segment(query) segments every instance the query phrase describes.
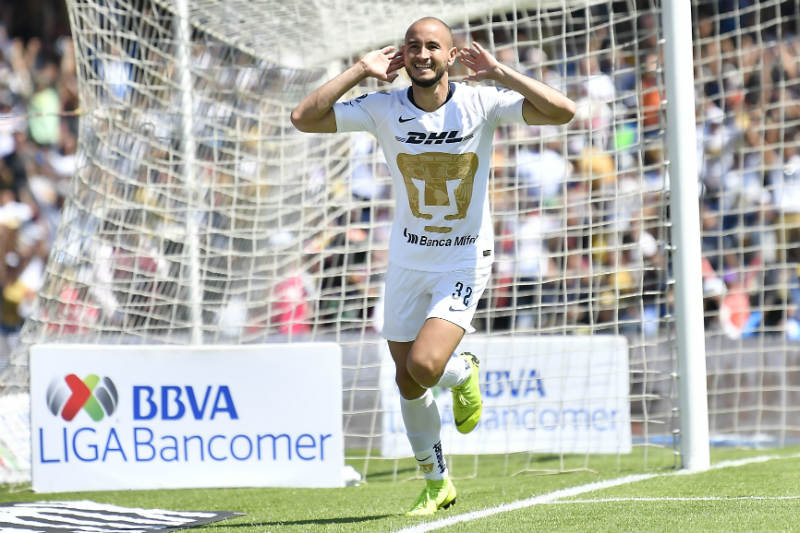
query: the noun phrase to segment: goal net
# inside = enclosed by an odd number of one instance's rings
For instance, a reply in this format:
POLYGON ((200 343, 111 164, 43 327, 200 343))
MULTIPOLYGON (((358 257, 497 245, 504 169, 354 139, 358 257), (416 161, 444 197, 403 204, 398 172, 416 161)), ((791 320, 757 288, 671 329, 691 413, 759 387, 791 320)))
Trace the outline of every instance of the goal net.
MULTIPOLYGON (((27 351, 32 344, 52 341, 113 344, 238 344, 334 340, 343 346, 344 426, 347 450, 365 476, 384 457, 388 412, 381 305, 393 204, 390 177, 374 139, 360 134, 310 135, 294 130, 288 116, 300 99, 372 48, 401 44, 406 26, 422 15, 438 16, 452 26, 458 47, 478 40, 503 62, 565 92, 579 104, 575 119, 565 127, 504 126, 497 130, 490 191, 496 232, 496 263, 474 323, 480 342, 508 339, 541 347, 542 338, 561 360, 571 360, 575 343, 608 336, 623 341, 625 423, 644 469, 663 459, 679 440, 669 204, 669 158, 665 144, 664 36, 658 0, 625 1, 399 2, 184 0, 67 1, 81 88, 79 167, 73 178, 36 300, 0 380, 2 394, 16 398, 27 389, 27 351)), ((768 0, 742 5, 692 0, 702 242, 710 423, 713 440, 781 445, 800 436, 798 369, 800 362, 800 156, 798 152, 798 1, 768 0)), ((485 375, 484 392, 538 388, 532 374, 519 375, 485 375)), ((522 457, 527 468, 546 422, 525 422, 530 445, 492 451, 522 457)), ((591 466, 592 449, 563 442, 552 452, 578 455, 583 466, 591 466)), ((576 357, 587 377, 598 370, 598 359, 576 357)), ((387 87, 369 79, 347 97, 387 87)), ((518 394, 514 406, 535 405, 536 397, 518 394)), ((467 72, 457 63, 450 74, 457 81, 467 72)), ((392 86, 409 83, 403 75, 392 86)))

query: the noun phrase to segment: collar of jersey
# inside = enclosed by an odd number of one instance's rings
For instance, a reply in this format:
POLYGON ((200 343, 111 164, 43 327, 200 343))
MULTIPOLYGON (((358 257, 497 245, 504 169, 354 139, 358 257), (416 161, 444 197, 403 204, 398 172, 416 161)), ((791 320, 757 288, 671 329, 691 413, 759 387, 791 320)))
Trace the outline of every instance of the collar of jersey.
MULTIPOLYGON (((448 82, 448 93, 447 97, 445 101, 442 105, 446 104, 452 97, 455 90, 455 86, 454 82, 448 82)), ((410 102, 416 107, 421 110, 426 111, 418 106, 415 101, 413 95, 413 91, 410 85, 407 90, 407 97, 410 102)))

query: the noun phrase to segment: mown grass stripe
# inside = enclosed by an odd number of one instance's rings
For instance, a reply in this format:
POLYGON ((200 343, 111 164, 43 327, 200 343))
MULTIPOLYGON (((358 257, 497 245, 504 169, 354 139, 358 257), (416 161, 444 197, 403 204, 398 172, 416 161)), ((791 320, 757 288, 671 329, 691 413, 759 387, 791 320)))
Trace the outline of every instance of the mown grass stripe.
MULTIPOLYGON (((695 470, 679 470, 674 472, 631 475, 567 488, 521 500, 428 522, 397 530, 396 533, 423 533, 450 526, 458 523, 470 521, 538 505, 554 503, 561 499, 596 491, 655 478, 676 475, 685 475, 701 473, 695 470)), ((800 454, 783 456, 773 455, 758 456, 744 459, 724 461, 711 465, 710 470, 729 468, 770 461, 776 459, 786 459, 799 458, 800 454)), ((574 503, 572 501, 562 503, 574 503)))

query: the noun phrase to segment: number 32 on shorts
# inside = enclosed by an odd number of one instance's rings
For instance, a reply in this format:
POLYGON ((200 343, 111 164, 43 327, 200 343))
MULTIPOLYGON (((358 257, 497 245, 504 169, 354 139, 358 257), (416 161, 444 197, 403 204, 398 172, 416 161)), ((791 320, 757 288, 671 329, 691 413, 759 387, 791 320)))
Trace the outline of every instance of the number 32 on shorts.
POLYGON ((461 281, 455 283, 454 291, 451 296, 455 299, 461 299, 465 307, 469 307, 472 299, 473 290, 471 286, 467 286, 461 281))

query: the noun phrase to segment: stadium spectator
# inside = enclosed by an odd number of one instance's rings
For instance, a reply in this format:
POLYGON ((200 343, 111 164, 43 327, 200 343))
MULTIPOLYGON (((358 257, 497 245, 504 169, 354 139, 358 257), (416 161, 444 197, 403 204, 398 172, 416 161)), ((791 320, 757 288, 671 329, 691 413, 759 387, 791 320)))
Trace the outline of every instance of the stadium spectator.
POLYGON ((364 133, 354 134, 354 139, 351 160, 352 173, 350 183, 353 200, 357 203, 360 214, 357 218, 359 222, 366 222, 372 219, 370 206, 381 199, 386 197, 387 193, 386 181, 388 173, 385 163, 378 162, 383 159, 381 151, 372 137, 364 133))
POLYGON ((724 189, 726 176, 733 169, 733 151, 729 149, 735 140, 735 133, 725 122, 725 115, 722 109, 710 102, 705 108, 704 117, 705 123, 698 126, 697 138, 700 154, 700 178, 705 196, 719 201, 724 189))
POLYGON ((555 303, 557 296, 557 287, 553 286, 555 281, 546 284, 546 280, 555 280, 557 269, 548 247, 548 240, 555 232, 556 218, 544 209, 535 208, 514 231, 516 247, 513 260, 507 263, 514 273, 512 288, 512 293, 517 295, 516 304, 512 306, 516 311, 516 320, 514 326, 517 331, 532 330, 543 325, 544 315, 543 310, 555 303))
POLYGON ((658 135, 663 123, 663 119, 661 111, 661 105, 662 95, 659 89, 658 73, 659 69, 658 55, 649 52, 645 57, 641 79, 642 126, 643 134, 650 137, 658 135))
POLYGON ((779 166, 771 171, 769 175, 769 182, 772 188, 773 202, 780 213, 781 218, 778 230, 780 259, 794 263, 800 263, 800 153, 798 153, 798 143, 800 143, 800 132, 790 131, 784 137, 782 155, 779 166))
POLYGON ((514 162, 519 178, 519 186, 522 190, 529 205, 542 206, 553 205, 562 194, 562 190, 572 174, 572 168, 570 163, 562 154, 563 142, 557 132, 546 128, 540 128, 538 132, 542 141, 538 144, 530 144, 518 145, 516 156, 514 162))
POLYGON ((277 326, 280 333, 291 337, 305 335, 311 331, 314 294, 313 284, 307 273, 297 263, 293 268, 289 269, 278 284, 273 288, 272 303, 272 320, 277 326))
POLYGON ((29 128, 31 139, 41 147, 49 147, 57 144, 60 138, 61 102, 56 86, 59 71, 58 66, 54 58, 48 57, 43 60, 41 68, 34 74, 34 92, 30 99, 28 110, 29 116, 29 128))
POLYGON ((596 49, 594 45, 585 58, 579 61, 580 73, 582 84, 582 93, 592 101, 600 102, 610 104, 615 101, 616 88, 612 78, 600 68, 600 62, 598 58, 596 49))

